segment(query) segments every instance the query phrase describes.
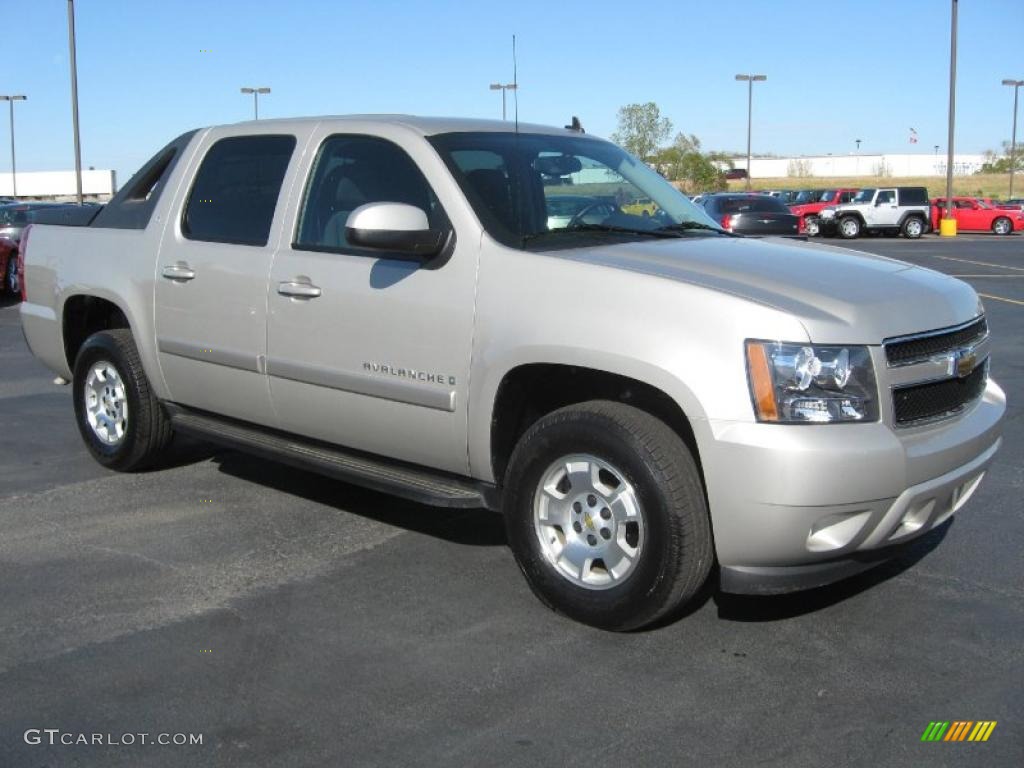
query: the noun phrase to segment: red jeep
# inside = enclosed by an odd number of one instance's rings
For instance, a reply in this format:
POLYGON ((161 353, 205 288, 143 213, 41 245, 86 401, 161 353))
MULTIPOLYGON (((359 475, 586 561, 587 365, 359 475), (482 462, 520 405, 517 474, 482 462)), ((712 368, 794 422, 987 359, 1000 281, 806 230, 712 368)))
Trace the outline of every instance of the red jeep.
POLYGON ((827 189, 813 202, 790 206, 791 212, 799 217, 799 231, 810 236, 815 236, 819 234, 818 213, 825 208, 835 205, 850 203, 859 190, 853 188, 827 189))

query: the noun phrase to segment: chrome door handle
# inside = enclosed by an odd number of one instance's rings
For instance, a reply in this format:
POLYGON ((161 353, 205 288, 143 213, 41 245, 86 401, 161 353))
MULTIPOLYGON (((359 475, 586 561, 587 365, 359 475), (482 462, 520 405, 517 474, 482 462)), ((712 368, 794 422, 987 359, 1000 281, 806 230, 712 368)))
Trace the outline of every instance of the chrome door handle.
POLYGON ((162 271, 162 276, 171 280, 184 282, 196 278, 196 272, 189 267, 185 262, 177 262, 176 264, 165 266, 162 271))
POLYGON ((279 283, 277 291, 280 295, 302 299, 311 299, 321 296, 322 292, 320 288, 307 282, 289 281, 279 283))

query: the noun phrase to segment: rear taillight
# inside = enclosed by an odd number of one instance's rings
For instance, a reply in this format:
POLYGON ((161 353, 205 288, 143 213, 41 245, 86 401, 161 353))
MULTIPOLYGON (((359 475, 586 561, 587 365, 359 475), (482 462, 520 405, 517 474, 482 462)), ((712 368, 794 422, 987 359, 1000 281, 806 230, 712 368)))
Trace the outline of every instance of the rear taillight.
POLYGON ((30 233, 33 225, 29 224, 22 232, 19 244, 17 256, 17 272, 20 289, 21 299, 23 302, 27 300, 27 289, 25 277, 25 256, 27 249, 30 233))
POLYGON ((721 224, 722 228, 728 231, 732 232, 732 215, 724 215, 721 220, 721 224))

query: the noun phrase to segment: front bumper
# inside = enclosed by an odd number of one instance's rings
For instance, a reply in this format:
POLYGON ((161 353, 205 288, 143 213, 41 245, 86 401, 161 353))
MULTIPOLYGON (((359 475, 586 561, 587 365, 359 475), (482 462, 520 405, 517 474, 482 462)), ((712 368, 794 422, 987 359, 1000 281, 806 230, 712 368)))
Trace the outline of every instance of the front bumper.
POLYGON ((1001 445, 1001 421, 1005 411, 1005 395, 991 380, 981 398, 962 414, 941 423, 896 431, 884 423, 816 426, 712 422, 716 441, 703 461, 723 591, 750 593, 783 592, 820 586, 864 570, 891 557, 904 544, 942 524, 961 508, 976 490, 1001 445))

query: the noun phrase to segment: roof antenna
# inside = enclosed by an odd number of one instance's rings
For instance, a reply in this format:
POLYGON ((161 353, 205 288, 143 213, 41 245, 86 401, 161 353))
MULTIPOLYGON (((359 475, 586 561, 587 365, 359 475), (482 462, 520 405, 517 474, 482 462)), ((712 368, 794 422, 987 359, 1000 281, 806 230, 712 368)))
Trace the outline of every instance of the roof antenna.
POLYGON ((518 135, 518 93, 517 70, 516 39, 516 35, 512 34, 512 41, 513 65, 513 82, 514 104, 514 111, 515 131, 518 135))
POLYGON ((565 126, 565 129, 583 134, 585 131, 582 126, 581 122, 578 117, 574 115, 571 120, 571 124, 565 126))

